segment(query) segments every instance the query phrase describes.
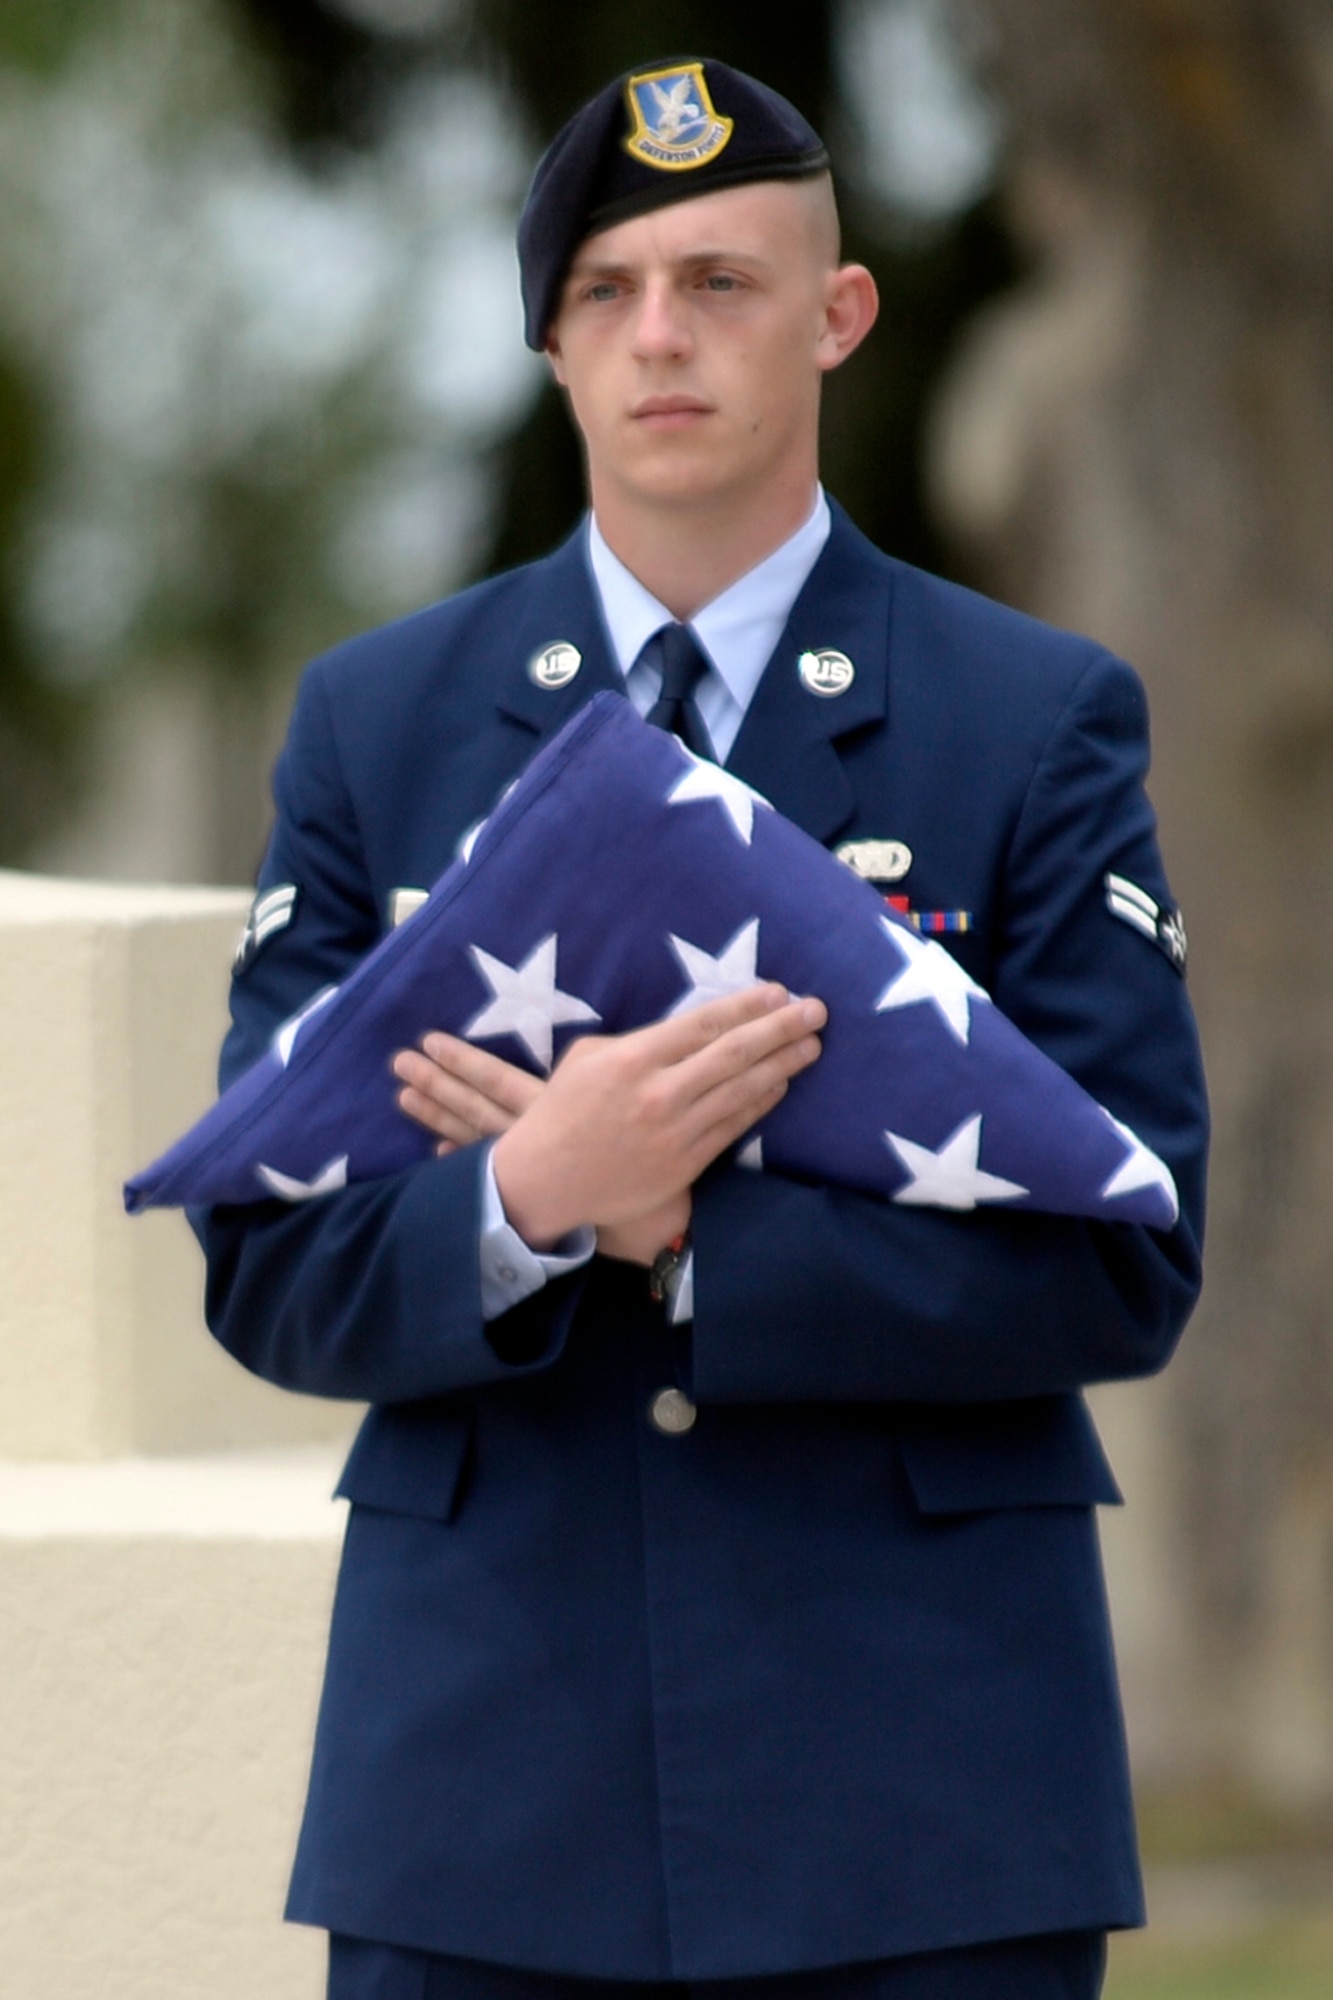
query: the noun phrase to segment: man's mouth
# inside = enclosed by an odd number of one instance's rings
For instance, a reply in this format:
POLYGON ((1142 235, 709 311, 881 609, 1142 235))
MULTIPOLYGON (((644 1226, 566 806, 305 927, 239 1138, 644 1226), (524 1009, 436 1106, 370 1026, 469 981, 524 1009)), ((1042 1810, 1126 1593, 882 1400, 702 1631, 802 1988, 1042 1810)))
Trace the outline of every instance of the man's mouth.
POLYGON ((711 407, 702 398, 678 393, 645 397, 631 409, 631 419, 647 428, 657 430, 685 429, 711 413, 711 407))

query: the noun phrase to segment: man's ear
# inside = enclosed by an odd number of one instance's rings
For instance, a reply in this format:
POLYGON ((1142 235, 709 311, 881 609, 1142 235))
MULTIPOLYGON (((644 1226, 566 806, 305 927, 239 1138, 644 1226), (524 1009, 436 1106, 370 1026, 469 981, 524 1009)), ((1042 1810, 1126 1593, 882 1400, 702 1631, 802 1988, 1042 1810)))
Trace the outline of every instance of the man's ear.
POLYGON ((830 272, 826 280, 824 324, 817 343, 816 358, 821 370, 828 371, 842 364, 866 337, 878 316, 879 306, 877 287, 870 271, 861 264, 844 264, 830 272))
POLYGON ((567 387, 562 356, 557 336, 553 332, 547 335, 544 353, 556 383, 562 387, 567 387))

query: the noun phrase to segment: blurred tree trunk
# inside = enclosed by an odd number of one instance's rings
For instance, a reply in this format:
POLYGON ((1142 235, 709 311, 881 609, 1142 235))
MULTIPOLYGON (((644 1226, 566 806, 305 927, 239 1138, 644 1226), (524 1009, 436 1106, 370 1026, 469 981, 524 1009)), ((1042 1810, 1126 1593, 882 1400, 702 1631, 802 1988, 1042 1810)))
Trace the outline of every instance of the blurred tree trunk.
MULTIPOLYGON (((13 865, 41 825, 64 806, 76 780, 84 717, 78 697, 45 684, 36 672, 15 605, 17 564, 0 568, 0 866, 13 865)), ((23 506, 41 464, 43 412, 35 385, 17 370, 8 356, 0 353, 0 552, 7 552, 21 533, 23 506)))
POLYGON ((1181 1711, 1181 1760, 1294 1794, 1333 1796, 1333 606, 1333 18, 1326 0, 980 0, 995 82, 1010 121, 1004 192, 1010 221, 1034 260, 1030 281, 987 312, 953 368, 936 415, 934 472, 942 513, 970 550, 983 585, 1045 617, 1095 634, 1138 664, 1153 700, 1157 738, 1154 789, 1175 887, 1190 923, 1193 984, 1209 1058, 1217 1131, 1206 1300, 1173 1374, 1172 1433, 1186 1546, 1177 1573, 1194 1598, 1195 1696, 1181 1711))

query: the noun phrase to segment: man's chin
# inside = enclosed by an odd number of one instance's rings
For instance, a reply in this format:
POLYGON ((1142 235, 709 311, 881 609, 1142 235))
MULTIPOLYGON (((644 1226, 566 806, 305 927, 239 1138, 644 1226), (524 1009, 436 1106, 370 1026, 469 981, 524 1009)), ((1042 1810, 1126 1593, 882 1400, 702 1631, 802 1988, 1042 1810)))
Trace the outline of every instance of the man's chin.
POLYGON ((649 467, 641 467, 620 482, 622 488, 639 506, 660 508, 665 511, 711 510, 734 499, 747 483, 733 464, 719 462, 717 458, 682 454, 670 460, 660 460, 649 467))

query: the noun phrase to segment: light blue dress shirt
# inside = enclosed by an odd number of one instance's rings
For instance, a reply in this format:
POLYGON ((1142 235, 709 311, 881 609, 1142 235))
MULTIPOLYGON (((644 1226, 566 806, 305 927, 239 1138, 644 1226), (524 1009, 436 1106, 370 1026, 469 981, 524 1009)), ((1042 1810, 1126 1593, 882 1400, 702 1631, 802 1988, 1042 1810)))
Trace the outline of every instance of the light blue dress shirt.
MULTIPOLYGON (((808 519, 787 541, 696 613, 688 624, 711 666, 696 690, 695 701, 719 763, 727 759, 764 670, 777 645, 797 597, 823 549, 832 525, 828 502, 820 488, 808 519)), ((626 691, 639 713, 645 716, 660 693, 660 674, 639 660, 646 643, 674 617, 611 551, 593 516, 588 517, 588 558, 612 649, 626 681, 626 691)))
MULTIPOLYGON (((694 615, 688 624, 709 662, 709 671, 697 687, 695 701, 719 762, 726 762, 767 663, 775 650, 796 599, 822 551, 832 525, 827 499, 819 486, 809 516, 796 533, 694 615)), ((534 1253, 505 1218, 488 1145, 483 1157, 480 1269, 483 1317, 491 1320, 529 1296, 551 1279, 588 1261, 596 1245, 592 1229, 574 1231, 551 1253, 534 1253)), ((639 661, 645 644, 674 618, 609 548, 592 514, 587 523, 587 557, 612 652, 625 678, 626 693, 641 715, 646 715, 660 693, 660 673, 639 661)), ((687 1260, 671 1314, 676 1323, 692 1317, 692 1260, 687 1260)))

